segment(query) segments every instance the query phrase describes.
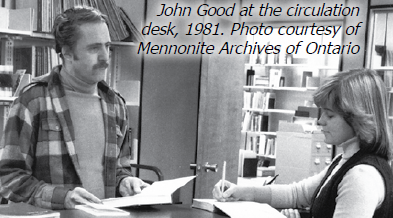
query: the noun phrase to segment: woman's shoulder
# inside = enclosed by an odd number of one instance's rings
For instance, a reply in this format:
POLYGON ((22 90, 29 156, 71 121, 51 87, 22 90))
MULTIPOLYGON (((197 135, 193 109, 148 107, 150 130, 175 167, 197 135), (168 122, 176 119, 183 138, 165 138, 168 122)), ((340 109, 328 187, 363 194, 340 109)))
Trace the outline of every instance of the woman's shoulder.
POLYGON ((380 173, 374 166, 367 164, 360 164, 353 167, 349 170, 348 170, 347 174, 350 175, 357 177, 362 177, 358 179, 364 178, 374 178, 374 179, 378 178, 378 177, 382 179, 382 175, 380 173))
POLYGON ((375 194, 380 197, 382 197, 384 192, 385 187, 384 182, 383 176, 374 166, 366 164, 360 164, 353 167, 349 170, 347 172, 344 176, 342 182, 348 186, 350 186, 358 192, 363 192, 367 193, 371 192, 375 194))

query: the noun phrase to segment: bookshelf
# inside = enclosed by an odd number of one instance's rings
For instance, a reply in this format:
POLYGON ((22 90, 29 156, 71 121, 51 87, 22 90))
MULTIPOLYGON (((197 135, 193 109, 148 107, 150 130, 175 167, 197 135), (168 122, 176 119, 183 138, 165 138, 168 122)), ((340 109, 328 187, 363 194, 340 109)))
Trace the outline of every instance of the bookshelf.
POLYGON ((377 7, 370 10, 370 17, 368 37, 369 40, 367 44, 366 63, 366 67, 375 70, 383 79, 388 89, 389 99, 389 120, 393 125, 393 62, 390 57, 393 52, 391 49, 393 44, 393 32, 388 28, 389 24, 393 21, 393 7, 391 6, 389 7, 377 7))
POLYGON ((49 33, 44 33, 29 31, 17 30, 2 28, 0 28, 0 32, 3 37, 9 35, 17 37, 17 36, 24 37, 30 37, 36 39, 53 39, 53 35, 52 35, 49 33))
MULTIPOLYGON (((306 173, 299 176, 312 175, 322 170, 325 162, 329 164, 333 154, 332 149, 320 149, 330 147, 324 143, 320 134, 317 138, 309 136, 307 143, 304 147, 282 145, 284 135, 280 129, 280 122, 291 123, 306 119, 315 124, 318 118, 303 118, 301 114, 305 107, 311 116, 311 111, 319 111, 313 103, 312 95, 323 82, 325 78, 338 72, 340 64, 340 56, 326 54, 320 55, 310 55, 303 53, 293 55, 285 54, 285 50, 283 54, 255 54, 249 55, 248 62, 244 65, 243 80, 243 104, 242 109, 243 119, 241 125, 241 149, 253 151, 258 159, 258 170, 257 176, 267 176, 266 172, 283 164, 287 164, 295 159, 284 162, 278 159, 293 152, 302 154, 298 151, 307 147, 309 151, 296 158, 302 158, 306 160, 309 169, 304 170, 306 173), (314 150, 321 151, 323 152, 314 152, 314 150)), ((272 45, 279 44, 283 41, 287 44, 295 44, 297 39, 288 38, 284 40, 278 36, 252 36, 248 38, 249 42, 261 45, 268 44, 272 45)), ((327 39, 322 36, 308 36, 303 39, 318 42, 327 42, 334 39, 327 39)), ((334 44, 342 44, 338 39, 334 44)))

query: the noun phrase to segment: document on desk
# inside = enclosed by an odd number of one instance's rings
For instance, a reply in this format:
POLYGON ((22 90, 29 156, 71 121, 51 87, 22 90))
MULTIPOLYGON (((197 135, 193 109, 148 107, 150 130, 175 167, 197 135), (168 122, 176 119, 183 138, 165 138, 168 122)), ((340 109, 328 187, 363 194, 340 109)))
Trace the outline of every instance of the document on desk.
POLYGON ((112 207, 120 207, 135 206, 144 205, 167 204, 172 204, 172 194, 178 189, 185 185, 197 176, 189 176, 170 180, 158 181, 155 182, 151 185, 144 189, 143 189, 141 193, 133 196, 114 198, 104 199, 103 202, 104 205, 112 207))
POLYGON ((81 210, 85 212, 93 215, 98 217, 101 216, 116 216, 114 217, 126 216, 130 215, 130 213, 126 211, 116 208, 100 204, 90 203, 86 203, 88 204, 81 205, 77 205, 76 204, 75 209, 81 210))
POLYGON ((216 212, 217 208, 232 218, 245 218, 243 217, 252 218, 285 218, 285 216, 271 206, 267 204, 253 202, 247 201, 223 202, 219 202, 213 199, 194 199, 193 202, 192 207, 206 210, 212 212, 216 212))

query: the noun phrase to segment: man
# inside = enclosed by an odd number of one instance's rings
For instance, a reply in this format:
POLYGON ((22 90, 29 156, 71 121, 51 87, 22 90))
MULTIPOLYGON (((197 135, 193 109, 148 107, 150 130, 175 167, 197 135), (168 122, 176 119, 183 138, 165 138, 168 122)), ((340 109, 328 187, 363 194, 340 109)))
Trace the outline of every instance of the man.
POLYGON ((147 184, 138 178, 132 176, 129 167, 130 148, 126 142, 128 121, 125 101, 103 81, 109 61, 109 48, 111 43, 105 15, 94 9, 77 7, 67 10, 56 18, 53 30, 56 43, 56 51, 60 54, 64 64, 54 68, 51 73, 40 78, 35 82, 26 87, 21 95, 15 101, 11 109, 0 147, 0 195, 14 202, 26 202, 40 207, 53 209, 74 208, 76 204, 82 204, 88 202, 101 203, 100 199, 118 196, 128 196, 140 192, 147 184))

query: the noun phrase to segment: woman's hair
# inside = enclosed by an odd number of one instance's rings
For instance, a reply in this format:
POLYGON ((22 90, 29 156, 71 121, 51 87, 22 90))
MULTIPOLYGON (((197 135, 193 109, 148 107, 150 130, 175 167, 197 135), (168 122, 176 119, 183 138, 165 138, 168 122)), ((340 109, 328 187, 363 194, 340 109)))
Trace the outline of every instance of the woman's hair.
POLYGON ((54 36, 56 45, 55 49, 57 53, 61 53, 62 46, 67 46, 72 49, 77 41, 79 37, 79 26, 86 23, 95 23, 102 22, 108 24, 108 20, 106 15, 95 9, 91 7, 85 7, 78 6, 68 9, 61 14, 60 14, 55 18, 52 33, 54 36))
POLYGON ((391 152, 390 145, 392 141, 392 135, 388 114, 388 101, 387 88, 379 75, 375 71, 366 69, 356 69, 338 73, 328 78, 324 84, 317 90, 313 97, 315 104, 319 107, 326 107, 341 115, 344 119, 353 129, 360 143, 360 149, 367 152, 376 154, 387 159, 391 159, 391 152))

